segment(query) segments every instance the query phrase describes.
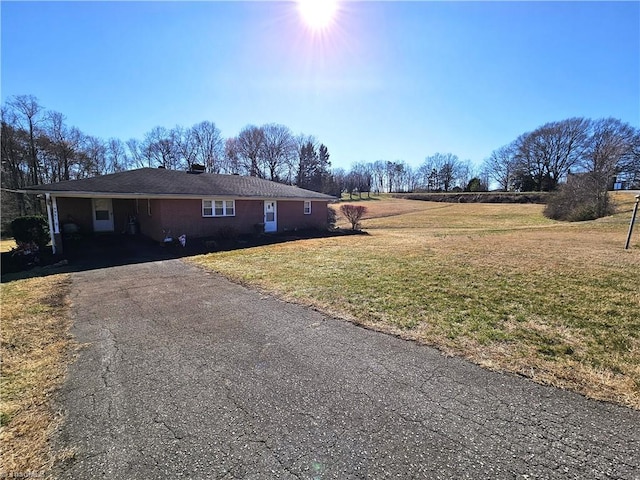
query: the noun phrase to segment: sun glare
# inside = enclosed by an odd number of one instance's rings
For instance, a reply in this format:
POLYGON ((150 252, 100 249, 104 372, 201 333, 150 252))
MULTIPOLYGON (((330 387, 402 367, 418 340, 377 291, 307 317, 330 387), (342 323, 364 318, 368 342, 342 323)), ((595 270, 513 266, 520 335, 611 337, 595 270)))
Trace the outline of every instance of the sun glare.
POLYGON ((328 28, 334 19, 337 9, 337 0, 297 0, 298 9, 302 18, 311 30, 322 30, 328 28))

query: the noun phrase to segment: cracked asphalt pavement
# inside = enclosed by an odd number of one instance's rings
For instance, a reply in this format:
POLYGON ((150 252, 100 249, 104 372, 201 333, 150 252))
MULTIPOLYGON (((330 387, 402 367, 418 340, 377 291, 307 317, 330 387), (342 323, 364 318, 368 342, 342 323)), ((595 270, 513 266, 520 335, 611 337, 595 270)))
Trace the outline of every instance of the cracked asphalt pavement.
POLYGON ((57 468, 55 476, 65 479, 235 479, 329 479, 383 478, 490 479, 640 479, 640 411, 591 400, 573 393, 539 385, 518 376, 487 371, 459 358, 448 358, 431 348, 368 330, 253 291, 176 259, 73 273, 72 310, 76 340, 86 344, 71 367, 59 401, 66 417, 57 441, 59 446, 75 448, 75 457, 57 468))

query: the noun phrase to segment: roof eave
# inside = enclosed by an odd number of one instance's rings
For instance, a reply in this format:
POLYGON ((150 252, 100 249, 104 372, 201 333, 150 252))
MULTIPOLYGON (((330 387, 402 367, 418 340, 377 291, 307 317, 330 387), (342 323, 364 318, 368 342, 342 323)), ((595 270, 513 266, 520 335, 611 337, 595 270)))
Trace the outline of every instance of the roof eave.
POLYGON ((231 198, 235 199, 289 201, 334 201, 338 198, 328 196, 326 198, 311 196, 292 196, 236 195, 225 194, 223 195, 209 194, 205 195, 187 194, 166 194, 135 192, 106 192, 84 191, 65 191, 42 189, 31 189, 27 190, 18 190, 19 193, 32 194, 49 194, 55 197, 82 198, 147 199, 195 199, 212 198, 227 199, 231 198))

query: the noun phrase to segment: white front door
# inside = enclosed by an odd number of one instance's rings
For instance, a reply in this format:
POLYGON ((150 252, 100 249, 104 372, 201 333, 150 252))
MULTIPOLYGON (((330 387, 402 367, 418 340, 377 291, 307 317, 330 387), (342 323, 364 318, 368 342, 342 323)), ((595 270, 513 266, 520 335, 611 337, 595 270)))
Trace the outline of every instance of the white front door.
POLYGON ((108 198, 95 198, 92 200, 93 210, 93 226, 95 232, 110 232, 114 231, 113 209, 112 204, 112 200, 108 198))
POLYGON ((276 201, 264 201, 264 232, 277 232, 277 206, 276 201))

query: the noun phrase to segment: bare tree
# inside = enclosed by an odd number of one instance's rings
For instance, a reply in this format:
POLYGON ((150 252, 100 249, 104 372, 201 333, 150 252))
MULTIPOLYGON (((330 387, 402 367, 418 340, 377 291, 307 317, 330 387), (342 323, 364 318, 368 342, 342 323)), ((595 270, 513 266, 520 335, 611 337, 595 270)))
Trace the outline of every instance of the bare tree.
POLYGON ((264 143, 264 133, 262 129, 253 125, 248 125, 242 129, 237 138, 236 145, 236 152, 243 165, 244 170, 251 176, 264 178, 264 174, 260 169, 259 164, 264 143))
POLYGON ((170 147, 173 151, 172 155, 175 159, 173 168, 177 169, 181 169, 185 168, 190 170, 193 164, 200 163, 196 161, 196 144, 192 129, 188 129, 178 125, 177 125, 169 131, 168 137, 171 143, 170 147))
POLYGON ((209 121, 203 121, 191 127, 191 134, 195 148, 194 153, 194 162, 205 166, 206 172, 213 173, 219 173, 223 170, 222 159, 224 155, 224 142, 220 131, 214 123, 209 121))
POLYGON ((129 158, 126 153, 125 145, 120 139, 114 138, 110 138, 105 144, 107 161, 106 170, 109 173, 117 172, 127 170, 129 167, 129 158))
POLYGON ((385 183, 386 162, 382 160, 378 160, 372 163, 372 168, 374 191, 378 194, 385 191, 385 183))
POLYGON ((441 189, 439 178, 439 173, 440 165, 438 162, 438 157, 430 156, 425 158, 424 162, 418 167, 417 173, 420 186, 429 192, 439 190, 441 189))
POLYGON ((457 156, 448 152, 447 154, 438 154, 442 156, 441 166, 438 173, 444 191, 447 192, 454 187, 459 174, 460 162, 457 156))
POLYGON ((428 191, 439 190, 443 190, 446 192, 450 190, 455 186, 460 186, 460 174, 468 172, 463 169, 464 166, 457 156, 451 153, 435 153, 435 154, 425 158, 425 160, 419 169, 420 176, 424 182, 426 175, 426 186, 428 191))
POLYGON ((234 174, 239 174, 242 170, 242 166, 238 149, 238 138, 229 138, 225 140, 224 153, 225 164, 222 170, 227 173, 234 174))
POLYGON ((138 139, 132 138, 126 141, 126 146, 133 165, 138 168, 151 167, 150 161, 150 157, 144 155, 143 151, 143 147, 141 143, 138 139))
POLYGON ((517 151, 516 155, 518 172, 520 177, 527 176, 531 179, 533 189, 540 191, 555 189, 559 182, 565 179, 570 170, 578 164, 585 148, 588 135, 589 121, 582 118, 573 118, 562 121, 548 123, 531 132, 521 135, 516 141, 517 151))
POLYGON ((79 167, 78 178, 84 178, 102 175, 108 173, 107 162, 107 149, 104 141, 100 138, 88 135, 85 135, 83 139, 82 148, 82 154, 79 167))
POLYGON ((331 172, 336 188, 336 191, 333 193, 339 198, 342 194, 342 192, 345 191, 347 174, 344 169, 340 168, 334 168, 331 172))
POLYGON ((29 138, 29 174, 30 184, 35 185, 39 184, 39 167, 35 140, 36 134, 36 128, 41 119, 42 106, 38 102, 37 98, 32 95, 20 95, 12 97, 7 104, 13 108, 16 112, 22 116, 20 123, 28 132, 29 138), (22 125, 23 121, 26 125, 22 125))
POLYGON ((608 210, 608 197, 607 192, 612 184, 616 174, 628 167, 629 163, 633 163, 634 151, 634 144, 638 132, 631 126, 617 119, 611 118, 606 118, 591 122, 590 136, 582 158, 582 166, 586 171, 591 180, 590 187, 595 198, 596 206, 596 217, 603 216, 608 210))
POLYGON ((621 162, 619 175, 628 182, 628 185, 632 188, 640 189, 640 129, 637 129, 633 139, 631 151, 628 157, 621 162))
POLYGON ((12 214, 17 215, 26 215, 28 207, 25 196, 17 194, 13 191, 28 185, 29 173, 29 155, 28 136, 25 131, 19 128, 17 117, 13 110, 3 107, 0 111, 1 121, 1 131, 0 136, 2 168, 1 180, 2 184, 2 223, 6 225, 6 219, 11 218, 12 214))
POLYGON ((49 175, 50 181, 67 180, 74 178, 74 172, 77 168, 78 156, 83 139, 83 135, 76 127, 68 127, 65 123, 65 118, 63 114, 53 111, 49 111, 46 116, 46 122, 44 132, 50 142, 50 152, 55 162, 51 165, 49 175))
POLYGON ((469 184, 473 176, 471 164, 470 160, 464 160, 460 162, 456 183, 458 187, 464 190, 469 184))
POLYGON ((178 143, 176 137, 176 130, 170 131, 163 127, 157 126, 145 135, 145 138, 141 145, 141 150, 147 159, 149 166, 154 165, 170 169, 180 169, 185 167, 178 149, 178 143))
POLYGON ((490 178, 498 184, 498 188, 505 191, 510 191, 513 187, 514 177, 516 169, 516 153, 517 149, 516 144, 512 143, 501 147, 495 150, 491 153, 490 157, 485 160, 484 165, 484 171, 490 178))
POLYGON ((353 230, 360 229, 360 221, 364 215, 367 211, 366 207, 359 205, 342 204, 340 208, 341 212, 347 219, 351 224, 353 230))
POLYGON ((263 143, 261 159, 264 166, 265 177, 274 181, 279 181, 284 177, 288 176, 286 170, 288 166, 292 164, 291 160, 296 156, 297 151, 295 138, 287 126, 276 124, 269 124, 261 127, 263 134, 263 143))
POLYGON ((358 192, 360 198, 362 198, 362 193, 367 192, 369 197, 373 182, 373 169, 372 164, 361 162, 353 163, 347 183, 347 190, 351 197, 354 191, 358 192))

